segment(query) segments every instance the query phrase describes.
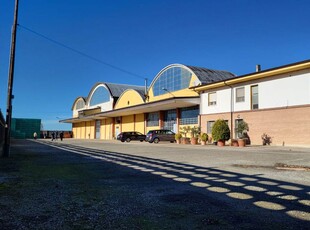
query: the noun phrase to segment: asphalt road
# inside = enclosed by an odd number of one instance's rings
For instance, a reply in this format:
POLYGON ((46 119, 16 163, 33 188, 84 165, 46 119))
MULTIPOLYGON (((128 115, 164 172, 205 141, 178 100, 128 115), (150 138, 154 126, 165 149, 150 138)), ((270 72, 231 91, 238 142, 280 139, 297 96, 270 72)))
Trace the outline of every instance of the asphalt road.
MULTIPOLYGON (((281 147, 265 146, 249 146, 245 148, 238 148, 229 146, 223 147, 212 146, 190 145, 180 145, 172 143, 163 142, 158 144, 152 144, 144 142, 138 142, 122 143, 118 141, 86 140, 66 139, 62 142, 52 143, 48 140, 44 140, 48 144, 54 144, 63 146, 68 145, 76 146, 102 150, 110 156, 104 156, 102 160, 114 163, 140 171, 148 172, 159 176, 183 183, 187 183, 196 187, 200 187, 219 194, 227 193, 230 198, 240 200, 252 198, 257 194, 263 195, 262 201, 257 201, 254 205, 267 210, 285 210, 288 215, 293 216, 310 221, 310 149, 306 148, 281 147), (288 209, 285 205, 287 202, 298 203, 301 209, 287 210, 288 209), (216 186, 210 186, 209 182, 216 182, 216 186)), ((82 153, 88 155, 87 149, 82 153)), ((73 151, 79 153, 79 149, 73 151)), ((95 157, 101 159, 100 155, 95 157)))
POLYGON ((66 139, 62 142, 48 140, 28 141, 14 141, 12 163, 19 161, 19 168, 11 167, 12 173, 2 169, 7 167, 8 162, 1 162, 0 175, 1 182, 0 191, 0 228, 5 229, 178 229, 309 229, 310 219, 310 173, 309 169, 310 153, 309 149, 265 146, 258 146, 243 148, 181 145, 166 143, 153 144, 136 142, 124 143, 113 141, 66 139), (287 165, 281 168, 275 166, 287 165), (18 153, 14 160, 14 154, 18 153))
MULTIPOLYGON (((124 153, 134 156, 148 157, 150 158, 164 160, 186 164, 203 167, 210 167, 230 172, 243 173, 246 175, 255 175, 262 178, 267 178, 300 184, 310 186, 310 148, 285 147, 263 146, 250 146, 243 148, 227 146, 223 147, 219 147, 211 145, 206 146, 196 145, 179 145, 174 143, 162 142, 158 144, 143 142, 137 142, 123 143, 119 141, 93 140, 64 139, 63 144, 69 144, 91 148, 99 149, 114 152, 124 153), (275 165, 284 165, 293 166, 301 166, 299 167, 289 168, 281 167, 281 169, 276 169, 275 165)), ((50 140, 43 140, 50 144, 50 140)), ((58 139, 57 143, 61 143, 58 139)))

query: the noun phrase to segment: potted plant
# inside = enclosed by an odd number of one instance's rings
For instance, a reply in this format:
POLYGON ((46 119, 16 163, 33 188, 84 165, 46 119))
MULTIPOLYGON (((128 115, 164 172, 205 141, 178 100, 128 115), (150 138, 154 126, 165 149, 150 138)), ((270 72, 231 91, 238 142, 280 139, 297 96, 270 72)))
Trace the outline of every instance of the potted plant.
POLYGON ((212 137, 214 141, 216 141, 218 146, 224 146, 226 141, 230 139, 230 130, 228 124, 222 119, 218 119, 214 124, 212 130, 212 137))
POLYGON ((182 134, 180 133, 176 133, 175 136, 176 143, 179 144, 181 143, 182 134))
POLYGON ((263 134, 261 137, 263 141, 263 145, 270 145, 272 142, 271 138, 268 134, 264 133, 263 134))
POLYGON ((191 128, 190 127, 191 139, 191 143, 192 145, 196 145, 198 142, 198 137, 200 133, 200 128, 195 126, 191 128))
POLYGON ((208 134, 206 133, 201 133, 200 137, 201 143, 201 145, 206 145, 206 143, 208 139, 208 134))
POLYGON ((247 136, 248 138, 247 132, 249 129, 249 128, 248 124, 244 121, 243 120, 239 122, 236 128, 236 129, 238 136, 238 143, 239 147, 244 147, 246 144, 247 136))
POLYGON ((181 143, 184 144, 189 144, 190 142, 190 138, 187 137, 188 132, 190 132, 190 128, 191 130, 190 126, 183 126, 185 127, 181 127, 180 130, 181 130, 180 133, 182 134, 181 143))
POLYGON ((232 139, 232 146, 238 147, 239 146, 238 141, 237 139, 232 139))

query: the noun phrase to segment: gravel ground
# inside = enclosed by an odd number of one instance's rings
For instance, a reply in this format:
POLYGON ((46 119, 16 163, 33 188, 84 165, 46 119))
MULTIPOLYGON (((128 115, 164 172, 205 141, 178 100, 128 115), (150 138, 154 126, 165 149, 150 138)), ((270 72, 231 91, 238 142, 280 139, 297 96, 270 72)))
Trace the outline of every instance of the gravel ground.
POLYGON ((55 148, 35 142, 23 140, 13 140, 10 158, 2 158, 0 162, 0 229, 309 229, 310 219, 310 195, 309 186, 291 183, 284 183, 271 179, 258 180, 258 177, 224 171, 208 167, 197 167, 187 164, 151 158, 91 149, 87 149, 57 144, 55 148), (63 150, 69 148, 71 152, 63 150))

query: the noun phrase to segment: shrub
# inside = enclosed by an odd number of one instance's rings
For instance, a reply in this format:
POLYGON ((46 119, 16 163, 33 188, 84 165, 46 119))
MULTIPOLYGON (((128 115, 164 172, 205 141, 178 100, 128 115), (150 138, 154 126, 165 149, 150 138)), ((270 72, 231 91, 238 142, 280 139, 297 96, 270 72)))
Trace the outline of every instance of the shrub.
POLYGON ((206 133, 202 133, 200 137, 201 141, 207 141, 208 139, 208 134, 206 133))
POLYGON ((182 138, 182 134, 180 133, 176 133, 175 135, 175 139, 178 140, 182 138))
POLYGON ((189 126, 185 126, 180 128, 180 132, 182 135, 183 136, 184 134, 184 137, 187 137, 187 133, 191 131, 191 127, 189 126))
POLYGON ((247 124, 246 122, 242 120, 242 121, 239 122, 236 128, 237 134, 238 132, 238 137, 241 138, 242 138, 246 137, 247 130, 248 132, 249 130, 248 122, 247 124))
POLYGON ((271 136, 267 135, 269 134, 263 133, 263 135, 261 137, 263 141, 263 145, 270 145, 272 143, 272 139, 271 136))
POLYGON ((221 119, 218 119, 214 124, 212 130, 212 137, 214 141, 218 141, 221 140, 226 141, 230 139, 230 131, 229 127, 225 121, 221 119))
POLYGON ((191 137, 194 138, 198 138, 198 137, 200 133, 200 127, 193 126, 195 127, 190 128, 191 137))

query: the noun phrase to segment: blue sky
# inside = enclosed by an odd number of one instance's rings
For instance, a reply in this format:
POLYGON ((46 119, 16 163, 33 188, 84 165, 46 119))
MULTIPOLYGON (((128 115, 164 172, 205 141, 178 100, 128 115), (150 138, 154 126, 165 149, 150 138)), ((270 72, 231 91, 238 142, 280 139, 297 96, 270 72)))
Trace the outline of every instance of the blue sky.
MULTIPOLYGON (((219 70, 226 70, 238 75, 254 72, 256 64, 261 64, 263 70, 308 59, 310 55, 310 1, 305 0, 176 0, 36 0, 20 0, 17 37, 15 70, 13 92, 15 97, 13 101, 13 118, 41 118, 45 129, 71 129, 71 125, 58 123, 58 120, 72 117, 71 107, 77 96, 87 96, 93 85, 98 82, 107 82, 140 85, 144 85, 144 78, 148 78, 150 82, 162 68, 170 64, 177 63, 204 67, 219 70), (100 63, 41 37, 36 32, 40 34, 101 61, 100 63), (109 64, 133 73, 139 77, 123 72, 102 63, 109 64)), ((0 0, 0 108, 5 116, 11 32, 13 22, 14 0, 0 0)))

